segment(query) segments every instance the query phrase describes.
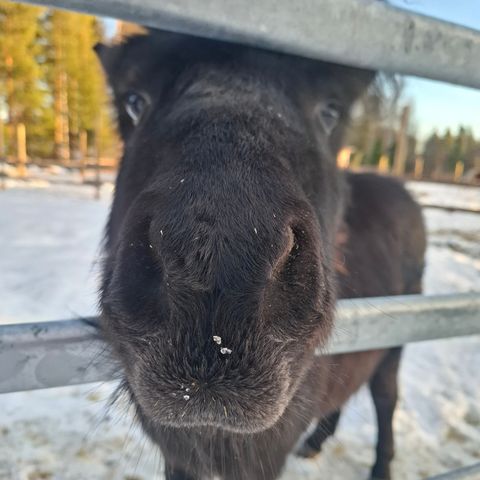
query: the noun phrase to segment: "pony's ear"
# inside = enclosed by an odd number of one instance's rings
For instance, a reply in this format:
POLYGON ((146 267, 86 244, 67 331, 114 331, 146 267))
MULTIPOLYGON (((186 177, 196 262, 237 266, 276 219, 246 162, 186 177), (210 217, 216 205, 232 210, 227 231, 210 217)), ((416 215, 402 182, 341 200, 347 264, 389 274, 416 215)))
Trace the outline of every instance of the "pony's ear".
POLYGON ((99 42, 94 45, 93 49, 97 56, 100 60, 103 65, 103 59, 105 55, 105 51, 109 48, 104 44, 105 43, 99 42))
POLYGON ((362 95, 363 95, 368 88, 374 81, 378 73, 378 72, 372 70, 362 69, 357 69, 355 81, 352 86, 352 93, 354 100, 358 99, 362 95))
POLYGON ((118 51, 118 46, 109 46, 99 41, 93 48, 104 70, 108 77, 112 75, 115 62, 117 57, 118 51))
POLYGON ((361 97, 373 82, 376 76, 377 72, 371 70, 349 67, 340 67, 338 72, 345 97, 350 104, 354 103, 357 99, 361 97))

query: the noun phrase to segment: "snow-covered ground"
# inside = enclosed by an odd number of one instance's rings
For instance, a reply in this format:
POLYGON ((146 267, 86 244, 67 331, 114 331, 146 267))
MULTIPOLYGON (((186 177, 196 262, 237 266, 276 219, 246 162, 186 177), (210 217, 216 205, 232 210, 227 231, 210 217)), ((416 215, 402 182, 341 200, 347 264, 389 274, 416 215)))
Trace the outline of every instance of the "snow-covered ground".
MULTIPOLYGON (((93 200, 93 188, 76 185, 61 186, 44 179, 27 184, 7 179, 8 190, 0 192, 0 323, 22 322, 59 319, 95 313, 100 241, 110 199, 110 187, 104 186, 100 201, 93 200)), ((159 472, 160 457, 133 422, 126 406, 107 409, 106 400, 114 388, 114 384, 93 384, 82 386, 0 395, 0 480, 154 480, 163 478, 159 472)), ((457 467, 480 461, 480 337, 473 337, 408 345, 400 372, 401 399, 395 418, 396 457, 393 466, 395 480, 416 480, 457 467)), ((432 210, 426 211, 429 240, 425 289, 427 294, 480 291, 480 215, 432 210)), ((366 478, 374 456, 375 424, 367 391, 363 390, 347 405, 335 438, 330 439, 322 453, 315 461, 290 458, 283 480, 305 479, 354 480, 366 478)), ((474 188, 416 183, 409 186, 422 202, 480 208, 480 189, 474 188)))

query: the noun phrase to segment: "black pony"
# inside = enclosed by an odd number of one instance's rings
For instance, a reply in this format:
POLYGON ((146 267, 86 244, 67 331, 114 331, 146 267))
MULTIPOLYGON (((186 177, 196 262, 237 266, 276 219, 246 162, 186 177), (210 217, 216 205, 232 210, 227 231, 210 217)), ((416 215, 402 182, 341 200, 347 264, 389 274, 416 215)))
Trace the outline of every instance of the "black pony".
POLYGON ((167 479, 273 480, 281 473, 286 457, 314 418, 319 421, 317 428, 298 453, 313 456, 336 427, 342 405, 364 382, 370 382, 379 424, 377 458, 371 476, 387 480, 393 451, 392 424, 400 349, 315 357, 315 347, 325 345, 332 327, 336 297, 390 295, 420 292, 425 242, 420 210, 398 182, 371 175, 341 175, 334 162, 347 122, 350 106, 375 77, 371 72, 225 43, 153 30, 118 45, 95 47, 113 88, 124 152, 107 230, 106 254, 101 300, 103 332, 124 367, 125 384, 146 432, 159 446, 165 457, 167 479))

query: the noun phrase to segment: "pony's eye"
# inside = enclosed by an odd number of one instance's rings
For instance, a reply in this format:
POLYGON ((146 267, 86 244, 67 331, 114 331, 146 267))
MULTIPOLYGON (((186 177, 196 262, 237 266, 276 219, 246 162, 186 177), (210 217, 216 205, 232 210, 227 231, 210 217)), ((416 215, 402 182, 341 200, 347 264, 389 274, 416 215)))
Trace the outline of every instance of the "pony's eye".
POLYGON ((146 97, 137 92, 131 91, 125 95, 124 100, 125 110, 132 120, 134 125, 138 124, 148 104, 146 97))
POLYGON ((318 114, 318 119, 323 129, 327 135, 330 135, 337 125, 340 119, 341 115, 341 108, 339 104, 333 101, 329 101, 319 107, 318 114))

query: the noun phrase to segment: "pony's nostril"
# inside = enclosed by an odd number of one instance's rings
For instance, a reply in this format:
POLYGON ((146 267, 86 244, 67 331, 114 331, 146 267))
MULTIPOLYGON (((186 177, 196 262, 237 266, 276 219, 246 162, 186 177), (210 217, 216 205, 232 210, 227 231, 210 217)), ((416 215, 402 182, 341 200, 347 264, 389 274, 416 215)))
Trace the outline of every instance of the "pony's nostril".
POLYGON ((272 272, 274 278, 282 271, 291 255, 294 249, 298 248, 296 236, 292 227, 288 226, 285 233, 285 237, 283 241, 283 248, 280 255, 274 264, 272 272))

